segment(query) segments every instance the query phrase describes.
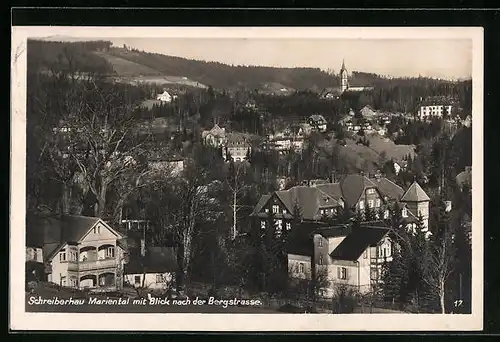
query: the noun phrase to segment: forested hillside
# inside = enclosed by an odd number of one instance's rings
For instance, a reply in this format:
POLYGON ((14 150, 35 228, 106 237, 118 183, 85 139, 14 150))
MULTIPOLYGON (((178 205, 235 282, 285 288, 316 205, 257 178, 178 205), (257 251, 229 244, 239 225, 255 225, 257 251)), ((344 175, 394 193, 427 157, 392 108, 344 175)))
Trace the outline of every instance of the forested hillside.
MULTIPOLYGON (((279 68, 255 66, 235 66, 214 62, 200 61, 145 52, 125 47, 113 47, 111 42, 105 41, 73 42, 57 42, 29 40, 28 45, 28 70, 37 70, 51 68, 70 68, 83 72, 96 72, 123 79, 140 78, 140 82, 147 82, 150 76, 152 84, 156 82, 158 77, 167 77, 190 80, 218 89, 245 89, 250 91, 259 90, 266 92, 271 88, 276 92, 282 86, 295 91, 311 91, 317 94, 326 88, 339 86, 339 80, 336 74, 328 73, 316 68, 279 68)), ((471 80, 456 82, 423 77, 415 78, 386 78, 373 73, 352 71, 349 81, 351 85, 362 86, 374 86, 374 90, 356 95, 355 106, 360 108, 367 104, 377 109, 404 112, 414 112, 420 98, 438 95, 443 95, 459 99, 459 107, 465 109, 465 113, 471 113, 472 85, 471 80)), ((175 81, 165 81, 165 83, 175 83, 175 81)))

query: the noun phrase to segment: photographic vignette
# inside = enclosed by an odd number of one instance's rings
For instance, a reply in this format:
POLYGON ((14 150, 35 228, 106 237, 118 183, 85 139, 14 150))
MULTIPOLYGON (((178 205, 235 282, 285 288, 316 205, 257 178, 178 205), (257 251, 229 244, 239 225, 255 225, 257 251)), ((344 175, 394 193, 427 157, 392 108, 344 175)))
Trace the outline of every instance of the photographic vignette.
POLYGON ((112 27, 61 27, 35 26, 29 27, 13 26, 12 30, 11 71, 11 130, 10 257, 9 292, 10 304, 10 329, 18 330, 167 331, 247 331, 251 332, 272 331, 475 331, 483 329, 483 212, 482 208, 483 184, 483 29, 479 27, 343 27, 301 28, 272 27, 247 28, 187 27, 183 28, 155 27, 133 27, 116 29, 112 27), (211 313, 162 313, 148 313, 146 320, 144 313, 129 313, 125 314, 114 312, 91 313, 27 312, 26 307, 26 294, 19 290, 26 287, 25 280, 26 238, 25 234, 26 220, 26 154, 27 138, 26 134, 27 72, 27 40, 52 36, 76 37, 80 40, 92 40, 112 38, 143 38, 220 39, 227 38, 263 39, 334 39, 355 40, 400 39, 404 40, 421 39, 469 39, 472 43, 472 110, 475 124, 472 128, 472 166, 474 170, 472 177, 472 283, 471 314, 400 314, 382 313, 372 314, 369 320, 363 319, 367 313, 334 314, 328 313, 280 314, 259 314, 239 313, 228 318, 227 314, 211 313))

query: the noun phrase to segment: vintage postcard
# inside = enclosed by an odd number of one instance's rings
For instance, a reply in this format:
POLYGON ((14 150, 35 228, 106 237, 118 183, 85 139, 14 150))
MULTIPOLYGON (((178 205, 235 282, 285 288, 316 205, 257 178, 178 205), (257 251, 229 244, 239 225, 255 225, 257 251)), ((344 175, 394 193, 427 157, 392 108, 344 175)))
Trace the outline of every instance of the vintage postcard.
POLYGON ((483 329, 483 29, 474 27, 309 28, 177 27, 31 27, 12 27, 10 272, 10 327, 14 330, 220 331, 464 331, 483 329))

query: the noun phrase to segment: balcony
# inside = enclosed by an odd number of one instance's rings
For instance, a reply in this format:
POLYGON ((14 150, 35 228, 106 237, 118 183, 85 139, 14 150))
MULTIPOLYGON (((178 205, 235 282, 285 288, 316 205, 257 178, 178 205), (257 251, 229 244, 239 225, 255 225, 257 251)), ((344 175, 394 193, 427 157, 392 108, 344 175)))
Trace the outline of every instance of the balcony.
POLYGON ((80 271, 84 271, 97 270, 107 268, 113 268, 117 266, 117 260, 114 258, 110 258, 108 259, 104 259, 92 261, 81 261, 78 265, 78 270, 80 271))

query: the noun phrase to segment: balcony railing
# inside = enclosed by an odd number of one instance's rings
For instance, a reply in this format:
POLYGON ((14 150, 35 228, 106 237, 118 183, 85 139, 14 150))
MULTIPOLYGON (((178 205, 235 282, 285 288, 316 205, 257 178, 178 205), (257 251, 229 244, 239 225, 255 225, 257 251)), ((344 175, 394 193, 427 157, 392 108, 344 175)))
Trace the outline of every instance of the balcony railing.
POLYGON ((92 261, 83 261, 78 264, 78 270, 81 271, 95 270, 105 268, 110 268, 115 267, 117 266, 117 262, 115 258, 111 258, 107 259, 104 259, 92 261))

